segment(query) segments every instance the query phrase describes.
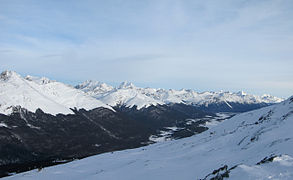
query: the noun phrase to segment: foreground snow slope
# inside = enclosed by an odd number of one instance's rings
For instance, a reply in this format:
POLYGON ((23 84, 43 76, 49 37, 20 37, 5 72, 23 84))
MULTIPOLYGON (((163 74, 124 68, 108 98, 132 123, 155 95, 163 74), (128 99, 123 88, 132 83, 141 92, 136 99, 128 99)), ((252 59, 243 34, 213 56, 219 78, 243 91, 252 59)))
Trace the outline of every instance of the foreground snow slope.
POLYGON ((231 179, 293 179, 293 133, 292 129, 293 125, 293 97, 279 104, 267 107, 257 110, 237 115, 202 133, 188 138, 155 144, 141 148, 110 153, 94 156, 62 165, 46 168, 40 171, 35 170, 28 172, 15 175, 3 179, 26 180, 38 179, 47 180, 51 179, 92 180, 112 180, 163 179, 200 179, 204 178, 209 179, 217 175, 221 177, 221 173, 228 173, 231 179))
POLYGON ((76 89, 72 87, 59 82, 53 81, 46 78, 40 78, 29 76, 23 78, 18 74, 12 71, 4 71, 0 76, 0 113, 7 114, 11 113, 14 106, 20 106, 29 110, 34 111, 39 108, 45 112, 53 114, 62 113, 67 114, 72 112, 69 108, 79 108, 92 109, 100 106, 111 108, 100 101, 88 95, 82 91, 76 89))
POLYGON ((268 95, 259 96, 247 94, 241 91, 236 93, 226 92, 207 92, 199 93, 192 90, 175 90, 171 89, 167 90, 163 89, 145 88, 141 88, 137 87, 131 83, 127 82, 123 82, 119 87, 113 87, 101 82, 95 81, 86 81, 76 86, 77 89, 80 89, 92 96, 111 106, 120 105, 124 105, 130 107, 136 105, 138 109, 152 105, 174 103, 183 103, 197 105, 202 105, 207 106, 214 103, 224 103, 230 106, 229 103, 253 104, 264 103, 277 103, 283 101, 283 99, 268 95))

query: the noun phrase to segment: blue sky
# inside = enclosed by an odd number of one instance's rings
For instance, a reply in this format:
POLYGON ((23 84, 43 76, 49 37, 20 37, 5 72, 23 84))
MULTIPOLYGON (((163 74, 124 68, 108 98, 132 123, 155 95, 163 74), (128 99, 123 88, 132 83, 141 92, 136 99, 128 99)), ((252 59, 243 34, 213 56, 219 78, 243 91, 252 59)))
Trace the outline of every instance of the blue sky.
POLYGON ((88 79, 97 80, 112 84, 127 80, 141 86, 182 89, 194 89, 198 91, 214 91, 223 90, 236 91, 243 90, 250 93, 259 94, 267 93, 282 97, 293 96, 293 0, 287 0, 151 0, 111 0, 107 1, 91 0, 49 0, 0 0, 0 70, 13 70, 23 75, 45 76, 57 80, 73 84, 88 79))

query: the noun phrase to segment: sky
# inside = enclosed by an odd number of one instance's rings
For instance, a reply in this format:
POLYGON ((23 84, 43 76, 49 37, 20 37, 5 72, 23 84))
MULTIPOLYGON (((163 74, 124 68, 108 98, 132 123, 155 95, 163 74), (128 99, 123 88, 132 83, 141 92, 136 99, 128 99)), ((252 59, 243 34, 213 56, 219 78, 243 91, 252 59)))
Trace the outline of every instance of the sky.
POLYGON ((249 93, 260 95, 264 93, 286 98, 293 94, 293 0, 158 0, 81 0, 0 0, 0 70, 12 70, 24 75, 44 76, 52 79, 71 84, 76 84, 88 79, 114 84, 124 81, 130 81, 138 86, 145 87, 182 89, 193 89, 200 92, 205 91, 238 91, 243 90, 249 93))

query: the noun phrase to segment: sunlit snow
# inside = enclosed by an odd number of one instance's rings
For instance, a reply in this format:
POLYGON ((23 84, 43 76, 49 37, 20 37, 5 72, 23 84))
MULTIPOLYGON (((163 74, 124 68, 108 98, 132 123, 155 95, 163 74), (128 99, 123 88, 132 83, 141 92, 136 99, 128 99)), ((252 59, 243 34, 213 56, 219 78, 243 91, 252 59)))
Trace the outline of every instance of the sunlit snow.
POLYGON ((69 179, 73 180, 78 179, 95 180, 97 179, 106 180, 135 180, 160 179, 189 180, 208 178, 229 174, 229 179, 241 180, 254 179, 293 179, 293 165, 292 161, 293 153, 293 134, 292 130, 293 124, 293 97, 284 102, 257 110, 236 115, 232 118, 224 121, 202 133, 188 138, 159 143, 135 149, 102 154, 79 160, 63 165, 45 168, 39 172, 36 170, 15 175, 4 179, 26 180, 39 179, 45 180, 54 179, 69 179))

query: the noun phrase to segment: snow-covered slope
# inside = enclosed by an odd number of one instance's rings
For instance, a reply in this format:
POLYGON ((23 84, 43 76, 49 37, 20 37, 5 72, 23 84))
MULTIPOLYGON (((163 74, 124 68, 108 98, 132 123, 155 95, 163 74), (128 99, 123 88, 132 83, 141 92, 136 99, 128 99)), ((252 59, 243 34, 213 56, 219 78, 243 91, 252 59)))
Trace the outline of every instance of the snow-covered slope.
POLYGON ((229 177, 229 179, 241 180, 258 179, 293 179, 293 133, 292 129, 293 125, 293 97, 281 103, 250 112, 239 114, 200 134, 188 138, 172 141, 154 144, 141 148, 99 155, 76 161, 63 165, 46 168, 38 172, 37 170, 19 174, 4 179, 26 180, 39 179, 45 180, 54 179, 69 179, 73 180, 78 179, 94 180, 99 179, 115 180, 158 179, 193 179, 210 179, 214 177, 229 177))
POLYGON ((34 112, 36 109, 40 108, 45 112, 53 114, 62 113, 67 114, 73 112, 68 108, 80 108, 91 109, 102 106, 104 107, 111 108, 100 101, 90 96, 83 92, 68 85, 58 82, 50 80, 46 78, 40 78, 36 77, 28 76, 24 78, 15 72, 11 71, 3 71, 0 76, 0 113, 8 114, 11 113, 14 106, 20 106, 34 112))
POLYGON ((136 87, 131 83, 127 82, 123 82, 119 87, 114 88, 110 86, 103 83, 92 81, 87 81, 75 87, 84 91, 90 95, 112 106, 119 105, 124 105, 130 107, 136 105, 138 109, 152 105, 160 104, 177 103, 184 103, 188 104, 209 106, 210 104, 217 103, 224 103, 230 106, 229 102, 230 103, 251 104, 266 103, 270 104, 273 103, 277 103, 283 101, 283 99, 268 95, 259 96, 247 94, 241 91, 236 93, 226 92, 208 92, 198 93, 192 90, 175 90, 171 89, 167 90, 163 89, 143 88, 136 87))

